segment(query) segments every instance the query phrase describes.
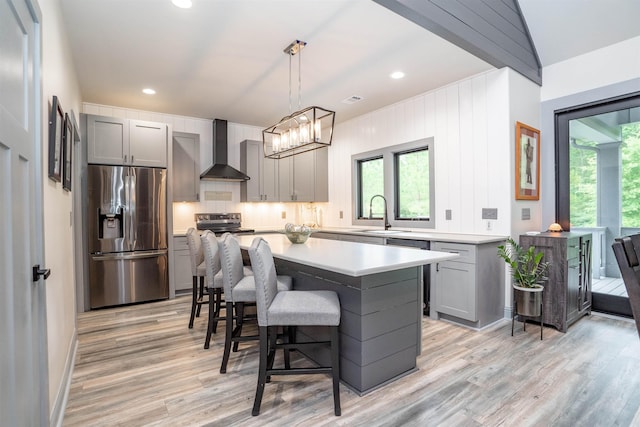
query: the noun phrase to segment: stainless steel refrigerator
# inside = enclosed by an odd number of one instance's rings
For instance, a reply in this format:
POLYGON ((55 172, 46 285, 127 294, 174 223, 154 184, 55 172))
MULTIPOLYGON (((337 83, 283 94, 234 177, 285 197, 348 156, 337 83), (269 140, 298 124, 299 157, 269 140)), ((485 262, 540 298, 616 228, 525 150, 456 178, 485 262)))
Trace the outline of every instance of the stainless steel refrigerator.
POLYGON ((166 169, 156 168, 95 165, 87 165, 87 229, 90 307, 95 308, 169 298, 167 231, 166 169))

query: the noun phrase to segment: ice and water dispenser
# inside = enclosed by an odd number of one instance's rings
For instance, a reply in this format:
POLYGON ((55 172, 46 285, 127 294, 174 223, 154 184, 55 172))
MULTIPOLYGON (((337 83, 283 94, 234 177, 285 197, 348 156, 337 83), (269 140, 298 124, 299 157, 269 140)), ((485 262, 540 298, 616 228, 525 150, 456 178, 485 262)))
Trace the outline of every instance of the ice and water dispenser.
POLYGON ((114 207, 111 206, 107 208, 101 207, 98 211, 98 223, 99 239, 117 239, 123 237, 123 212, 124 210, 122 206, 114 207))

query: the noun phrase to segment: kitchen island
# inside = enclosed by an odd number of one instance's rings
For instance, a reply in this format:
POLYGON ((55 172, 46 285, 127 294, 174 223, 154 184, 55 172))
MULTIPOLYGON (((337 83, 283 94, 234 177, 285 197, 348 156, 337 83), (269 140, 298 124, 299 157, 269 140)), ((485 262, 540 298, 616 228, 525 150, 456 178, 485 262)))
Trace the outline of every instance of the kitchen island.
MULTIPOLYGON (((341 380, 359 394, 364 394, 416 370, 416 358, 420 351, 422 307, 422 265, 453 259, 457 254, 432 251, 418 251, 408 248, 311 238, 304 244, 293 244, 282 234, 262 234, 263 238, 270 244, 278 273, 293 276, 295 289, 302 290, 322 289, 335 291, 339 295, 341 307, 340 344, 341 380)), ((325 331, 321 328, 298 328, 301 341, 307 337, 322 338, 325 331)), ((306 355, 320 363, 326 363, 330 354, 323 349, 318 349, 306 355)), ((241 247, 246 250, 256 236, 240 234, 237 238, 241 247)))

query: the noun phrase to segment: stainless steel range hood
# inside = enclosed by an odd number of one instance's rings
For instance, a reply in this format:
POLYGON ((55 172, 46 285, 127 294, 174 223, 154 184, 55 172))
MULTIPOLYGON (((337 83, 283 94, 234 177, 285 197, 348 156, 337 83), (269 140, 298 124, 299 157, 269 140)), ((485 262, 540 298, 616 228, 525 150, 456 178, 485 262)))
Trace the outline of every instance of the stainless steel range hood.
POLYGON ((227 129, 227 120, 215 119, 213 122, 213 165, 203 173, 201 174, 200 179, 205 180, 232 181, 248 181, 250 177, 238 170, 228 165, 228 152, 227 129))

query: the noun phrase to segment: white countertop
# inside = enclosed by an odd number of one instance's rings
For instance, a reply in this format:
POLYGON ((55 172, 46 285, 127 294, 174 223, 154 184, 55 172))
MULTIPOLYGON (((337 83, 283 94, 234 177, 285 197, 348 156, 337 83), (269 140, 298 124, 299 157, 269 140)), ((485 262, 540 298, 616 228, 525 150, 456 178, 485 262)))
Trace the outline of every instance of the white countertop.
POLYGON ((475 244, 502 242, 506 240, 508 236, 494 235, 455 233, 449 233, 433 231, 420 231, 392 228, 386 232, 381 228, 368 228, 364 227, 358 228, 344 228, 322 227, 316 231, 322 232, 348 234, 361 235, 374 237, 395 238, 415 240, 425 240, 443 242, 449 242, 475 244))
POLYGON ((355 277, 438 262, 456 258, 458 254, 401 247, 349 242, 324 239, 309 239, 303 244, 292 244, 284 234, 262 234, 258 236, 250 235, 239 235, 235 237, 243 249, 249 248, 255 237, 262 237, 268 242, 274 257, 285 260, 355 277))

